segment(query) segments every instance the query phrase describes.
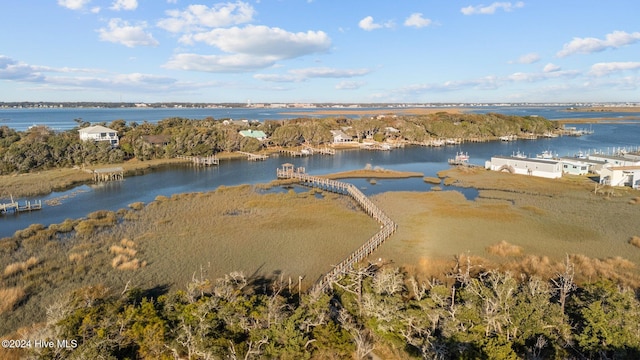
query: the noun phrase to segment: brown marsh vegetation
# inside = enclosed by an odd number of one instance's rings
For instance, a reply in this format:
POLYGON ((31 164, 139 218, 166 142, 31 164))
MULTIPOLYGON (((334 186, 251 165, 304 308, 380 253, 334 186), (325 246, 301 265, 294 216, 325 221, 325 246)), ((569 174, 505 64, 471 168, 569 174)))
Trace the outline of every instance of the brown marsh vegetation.
POLYGON ((303 290, 359 246, 377 231, 377 223, 360 210, 355 202, 345 196, 311 190, 307 192, 267 193, 249 185, 236 187, 221 187, 214 192, 176 195, 169 197, 159 196, 150 204, 132 203, 129 208, 116 211, 97 211, 82 219, 70 220, 47 227, 37 224, 0 240, 0 269, 4 272, 0 278, 0 334, 43 319, 46 307, 61 296, 79 287, 101 285, 118 292, 127 286, 145 289, 182 289, 195 277, 217 278, 233 271, 242 271, 249 276, 269 278, 278 277, 287 282, 289 277, 297 289, 299 275, 303 290))
POLYGON ((377 256, 392 259, 399 265, 405 265, 428 276, 442 274, 444 269, 451 268, 453 256, 461 254, 472 257, 474 263, 487 268, 495 267, 543 276, 555 273, 567 254, 576 265, 576 275, 584 281, 600 277, 616 279, 634 286, 640 285, 640 250, 633 240, 640 234, 640 224, 637 220, 638 208, 635 204, 639 192, 629 189, 615 189, 611 197, 594 193, 594 184, 586 177, 571 177, 554 180, 487 171, 483 169, 454 168, 439 174, 445 183, 461 186, 471 186, 480 190, 478 198, 473 201, 466 200, 459 192, 445 191, 420 193, 398 192, 376 195, 375 200, 399 225, 397 233, 377 252, 377 256))

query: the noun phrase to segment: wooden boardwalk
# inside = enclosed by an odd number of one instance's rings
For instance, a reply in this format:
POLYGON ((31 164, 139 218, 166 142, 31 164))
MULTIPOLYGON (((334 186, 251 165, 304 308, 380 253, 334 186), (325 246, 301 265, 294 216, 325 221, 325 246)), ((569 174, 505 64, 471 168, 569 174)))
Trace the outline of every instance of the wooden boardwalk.
POLYGON ((246 152, 238 151, 238 153, 242 154, 248 157, 246 158, 251 161, 262 161, 267 159, 269 157, 266 155, 254 154, 246 152))
POLYGON ((219 165, 219 160, 215 155, 209 156, 186 156, 180 155, 182 156, 177 156, 177 158, 191 161, 194 165, 205 166, 219 165))
POLYGON ((304 144, 304 148, 312 154, 319 153, 317 154, 328 155, 335 155, 336 152, 335 149, 329 147, 317 148, 311 146, 305 145, 304 144))
POLYGON ((371 216, 377 221, 381 223, 380 231, 374 235, 359 248, 337 265, 329 272, 322 276, 310 290, 311 293, 318 293, 326 290, 343 275, 353 268, 353 265, 363 260, 379 247, 383 242, 395 232, 397 228, 397 224, 392 220, 381 210, 354 185, 338 181, 313 176, 306 174, 304 168, 297 168, 296 170, 292 164, 283 164, 282 169, 277 169, 277 177, 281 179, 297 179, 304 185, 310 186, 337 193, 349 195, 356 201, 367 214, 371 216))

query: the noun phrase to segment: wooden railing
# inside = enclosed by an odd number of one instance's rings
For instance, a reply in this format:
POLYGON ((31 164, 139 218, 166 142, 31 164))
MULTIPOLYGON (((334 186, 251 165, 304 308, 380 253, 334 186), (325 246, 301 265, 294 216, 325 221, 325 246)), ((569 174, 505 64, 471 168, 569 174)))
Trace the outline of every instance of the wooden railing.
POLYGON ((334 180, 317 177, 306 174, 304 170, 300 171, 296 171, 291 167, 277 170, 277 177, 287 179, 298 179, 302 184, 322 189, 328 191, 349 195, 357 202, 366 213, 382 224, 381 229, 367 241, 345 259, 338 264, 334 266, 332 270, 322 276, 310 290, 311 293, 318 293, 327 290, 331 285, 343 275, 353 268, 353 265, 363 260, 379 247, 382 243, 394 233, 397 228, 397 224, 392 220, 354 185, 334 180))

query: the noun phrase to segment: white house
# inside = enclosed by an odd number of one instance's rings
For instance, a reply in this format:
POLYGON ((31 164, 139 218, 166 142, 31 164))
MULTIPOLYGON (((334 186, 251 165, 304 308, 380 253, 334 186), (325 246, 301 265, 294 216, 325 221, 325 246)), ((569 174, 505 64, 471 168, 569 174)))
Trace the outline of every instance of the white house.
POLYGON ((609 166, 603 168, 600 173, 600 184, 615 186, 630 186, 635 189, 640 189, 640 166, 609 166))
POLYGON ((117 131, 100 125, 96 125, 79 129, 79 136, 81 140, 86 141, 108 141, 112 147, 116 147, 119 145, 119 141, 117 131))
POLYGON ((348 143, 353 141, 352 137, 346 134, 341 130, 329 130, 332 134, 334 143, 348 143))
POLYGON ((592 165, 588 163, 583 161, 566 159, 561 159, 563 173, 571 174, 576 175, 585 175, 589 173, 590 168, 592 165))
POLYGON ((559 161, 547 159, 539 159, 518 157, 494 156, 485 165, 487 169, 498 171, 504 171, 516 174, 528 175, 549 178, 558 178, 562 177, 562 163, 559 161))
POLYGON ((602 161, 608 164, 612 164, 614 166, 631 166, 640 165, 640 161, 636 159, 635 161, 630 155, 629 157, 625 156, 610 155, 598 154, 590 154, 587 159, 591 160, 602 161))

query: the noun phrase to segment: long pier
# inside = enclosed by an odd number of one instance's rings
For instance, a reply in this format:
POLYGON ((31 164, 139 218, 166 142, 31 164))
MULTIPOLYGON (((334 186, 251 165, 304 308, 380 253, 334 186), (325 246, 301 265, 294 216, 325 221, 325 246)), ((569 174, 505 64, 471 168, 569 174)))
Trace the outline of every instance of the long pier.
POLYGON ((338 264, 333 267, 333 269, 321 277, 311 289, 310 292, 316 294, 326 290, 333 282, 353 268, 353 265, 363 260, 379 247, 383 242, 395 232, 397 228, 397 224, 392 220, 354 185, 334 180, 309 175, 305 173, 305 169, 301 167, 296 169, 292 164, 283 164, 281 169, 277 169, 277 177, 281 179, 297 179, 304 185, 319 188, 324 190, 351 196, 361 207, 365 212, 381 224, 380 230, 349 256, 338 264))

